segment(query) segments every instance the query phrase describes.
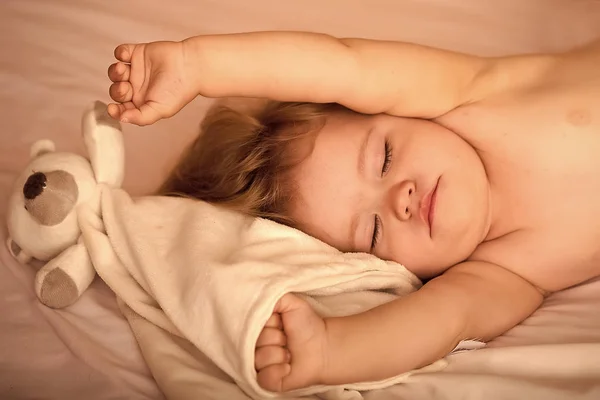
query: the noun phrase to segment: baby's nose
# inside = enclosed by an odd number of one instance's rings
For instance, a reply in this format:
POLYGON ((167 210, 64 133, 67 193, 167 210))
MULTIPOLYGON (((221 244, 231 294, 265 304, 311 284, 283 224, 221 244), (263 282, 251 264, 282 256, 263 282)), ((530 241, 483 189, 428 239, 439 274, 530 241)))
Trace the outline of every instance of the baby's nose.
POLYGON ((38 172, 31 175, 27 180, 23 188, 23 193, 26 199, 30 200, 34 199, 42 193, 46 186, 47 178, 42 172, 38 172))
POLYGON ((411 218, 413 211, 413 194, 414 196, 416 186, 414 182, 409 180, 405 180, 393 186, 390 190, 390 201, 394 213, 399 220, 407 220, 411 218))

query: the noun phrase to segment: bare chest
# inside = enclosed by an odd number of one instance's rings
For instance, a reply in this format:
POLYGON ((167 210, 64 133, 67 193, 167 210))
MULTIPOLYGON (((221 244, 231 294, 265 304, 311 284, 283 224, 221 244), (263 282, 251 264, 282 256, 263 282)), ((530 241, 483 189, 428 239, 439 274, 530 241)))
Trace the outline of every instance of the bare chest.
POLYGON ((580 282, 600 274, 600 80, 565 87, 541 90, 516 97, 501 99, 458 110, 443 122, 475 147, 483 160, 491 186, 495 220, 486 243, 482 244, 474 256, 503 265, 547 290, 557 290, 580 282))

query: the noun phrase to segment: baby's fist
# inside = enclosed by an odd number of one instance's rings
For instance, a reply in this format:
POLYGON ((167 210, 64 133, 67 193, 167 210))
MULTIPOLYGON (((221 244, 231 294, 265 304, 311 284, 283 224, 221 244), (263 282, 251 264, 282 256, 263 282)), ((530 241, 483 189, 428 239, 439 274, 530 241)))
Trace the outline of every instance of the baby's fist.
POLYGON ((275 392, 282 392, 310 386, 321 382, 326 361, 326 329, 324 320, 314 312, 310 306, 303 300, 291 294, 287 294, 281 298, 258 338, 255 353, 255 367, 258 373, 257 379, 260 386, 267 390, 275 392))
POLYGON ((256 344, 255 357, 255 367, 259 374, 258 383, 267 390, 276 391, 281 391, 280 385, 284 377, 289 375, 291 368, 291 354, 287 348, 287 338, 284 332, 281 317, 279 313, 273 313, 265 325, 259 336, 256 344))

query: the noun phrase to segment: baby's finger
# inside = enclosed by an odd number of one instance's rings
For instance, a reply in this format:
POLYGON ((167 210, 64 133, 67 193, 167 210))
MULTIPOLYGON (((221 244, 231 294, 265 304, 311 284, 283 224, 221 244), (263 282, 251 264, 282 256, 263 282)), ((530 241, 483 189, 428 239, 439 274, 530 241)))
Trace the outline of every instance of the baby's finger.
POLYGON ((122 44, 115 48, 114 53, 115 58, 123 62, 127 62, 127 63, 131 61, 131 58, 136 45, 132 44, 122 44))
POLYGON ((299 297, 290 293, 286 293, 276 304, 273 312, 282 314, 296 310, 306 306, 308 304, 299 297))
POLYGON ((109 93, 111 98, 115 101, 120 103, 131 102, 133 95, 133 88, 129 82, 118 82, 112 84, 109 89, 109 93))
POLYGON ((291 364, 276 364, 263 369, 258 372, 257 377, 258 384, 263 388, 270 391, 275 392, 282 392, 283 386, 283 379, 290 374, 291 370, 291 364))
POLYGON ((108 105, 107 109, 108 113, 111 117, 120 121, 122 113, 129 109, 134 109, 135 105, 131 102, 126 102, 128 103, 118 104, 112 103, 108 105))
POLYGON ((274 312, 268 320, 265 325, 265 327, 281 329, 283 328, 283 326, 280 314, 274 312))
POLYGON ((108 70, 108 78, 113 82, 129 81, 131 67, 129 65, 122 62, 118 62, 111 65, 108 70))
POLYGON ((266 326, 260 334, 257 340, 256 347, 269 346, 284 346, 287 344, 287 340, 286 336, 282 330, 275 328, 267 328, 266 326))
POLYGON ((283 364, 288 362, 291 360, 291 356, 288 350, 280 346, 265 346, 256 349, 255 354, 255 369, 260 370, 271 365, 278 364, 283 364))
POLYGON ((161 118, 161 114, 156 111, 152 106, 147 103, 138 108, 129 109, 125 111, 121 114, 120 120, 125 123, 130 123, 141 126, 153 124, 161 118))

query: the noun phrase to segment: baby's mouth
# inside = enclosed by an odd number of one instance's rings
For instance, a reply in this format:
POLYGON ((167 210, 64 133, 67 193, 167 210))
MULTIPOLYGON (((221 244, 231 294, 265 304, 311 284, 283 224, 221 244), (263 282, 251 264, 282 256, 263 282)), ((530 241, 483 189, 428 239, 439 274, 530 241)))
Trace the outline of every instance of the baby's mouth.
POLYGON ((438 179, 433 187, 423 198, 421 202, 420 211, 420 215, 422 220, 427 224, 429 231, 430 238, 432 233, 432 227, 434 222, 435 214, 435 207, 437 196, 437 190, 439 183, 439 177, 438 179))
POLYGON ((435 214, 435 209, 437 197, 437 191, 439 184, 439 177, 435 185, 431 198, 429 209, 428 218, 430 233, 430 238, 432 235, 433 226, 435 214))

